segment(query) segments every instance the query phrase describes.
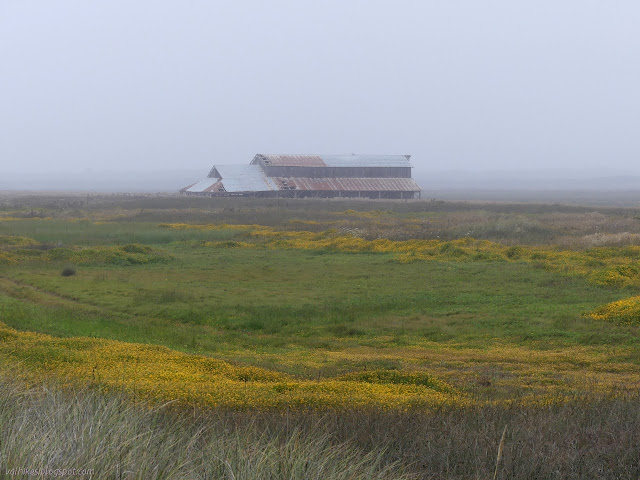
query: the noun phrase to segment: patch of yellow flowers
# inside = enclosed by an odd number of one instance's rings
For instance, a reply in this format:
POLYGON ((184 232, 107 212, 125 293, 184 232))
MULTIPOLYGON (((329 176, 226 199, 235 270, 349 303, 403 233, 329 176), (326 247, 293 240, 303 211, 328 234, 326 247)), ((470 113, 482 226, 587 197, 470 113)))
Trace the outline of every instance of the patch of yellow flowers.
POLYGON ((15 217, 8 215, 6 216, 0 216, 0 222, 3 221, 15 221, 34 220, 38 221, 41 220, 48 221, 53 220, 53 217, 15 217))
POLYGON ((365 408, 404 409, 414 407, 433 407, 445 405, 464 405, 470 402, 468 398, 443 381, 419 372, 384 374, 368 373, 364 376, 346 376, 317 380, 301 380, 285 374, 251 366, 238 366, 205 356, 185 354, 162 346, 136 344, 96 338, 59 338, 32 332, 20 332, 0 323, 0 356, 13 362, 18 361, 36 373, 51 374, 65 378, 69 384, 90 383, 107 390, 117 389, 127 391, 140 398, 161 401, 172 401, 178 404, 214 407, 243 408, 365 408))
MULTIPOLYGON (((177 405, 242 409, 342 409, 365 408, 403 410, 415 408, 463 407, 487 402, 505 404, 512 402, 541 406, 583 393, 612 394, 623 388, 636 388, 640 383, 640 372, 636 364, 612 359, 617 355, 627 355, 625 348, 614 352, 586 347, 565 348, 553 351, 538 351, 515 346, 496 346, 487 350, 438 345, 387 353, 403 358, 403 367, 393 370, 372 369, 355 371, 330 378, 308 380, 254 366, 243 366, 205 356, 182 353, 162 346, 138 344, 87 337, 60 338, 38 333, 17 331, 0 323, 0 363, 10 364, 21 363, 32 377, 55 375, 69 386, 90 384, 107 391, 126 391, 137 398, 157 402, 172 402, 177 405), (478 389, 484 389, 485 376, 490 378, 490 397, 486 398, 478 389), (473 393, 465 393, 452 385, 467 385, 473 393)), ((361 349, 357 351, 331 352, 335 361, 378 357, 380 351, 361 349)))
POLYGON ((118 246, 72 247, 44 247, 39 242, 27 237, 4 235, 0 235, 0 264, 13 264, 31 261, 42 261, 46 262, 63 261, 79 264, 103 264, 126 265, 154 263, 164 263, 171 260, 171 256, 160 250, 146 245, 132 244, 118 246))
MULTIPOLYGON (((172 229, 219 230, 239 230, 248 242, 237 242, 234 246, 248 248, 256 247, 311 250, 325 250, 349 253, 372 253, 393 254, 393 261, 405 264, 430 260, 451 261, 514 261, 527 262, 539 267, 566 274, 583 276, 595 284, 619 287, 631 285, 640 286, 640 270, 636 265, 640 255, 640 246, 630 246, 622 248, 601 247, 583 251, 567 250, 534 246, 509 246, 494 242, 466 237, 450 241, 413 239, 407 240, 392 240, 384 238, 368 240, 353 233, 334 229, 318 232, 281 230, 271 227, 256 225, 232 225, 226 224, 208 225, 164 223, 159 227, 172 229)), ((212 246, 224 246, 225 242, 215 242, 206 244, 212 246)))
POLYGON ((600 320, 616 320, 620 321, 624 324, 632 325, 636 325, 640 323, 640 296, 635 296, 629 298, 610 303, 599 307, 589 313, 589 317, 600 320))

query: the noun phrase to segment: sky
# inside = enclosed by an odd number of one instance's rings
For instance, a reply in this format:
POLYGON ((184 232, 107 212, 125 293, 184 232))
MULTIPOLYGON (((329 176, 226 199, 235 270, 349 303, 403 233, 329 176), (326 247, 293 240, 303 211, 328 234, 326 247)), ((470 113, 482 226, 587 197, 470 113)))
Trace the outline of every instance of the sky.
POLYGON ((0 0, 0 174, 39 172, 119 172, 185 169, 202 170, 204 176, 213 164, 248 163, 256 153, 326 153, 411 154, 415 172, 423 175, 440 171, 480 172, 495 171, 602 172, 640 174, 640 3, 635 0, 521 0, 408 0, 172 1, 0 0))

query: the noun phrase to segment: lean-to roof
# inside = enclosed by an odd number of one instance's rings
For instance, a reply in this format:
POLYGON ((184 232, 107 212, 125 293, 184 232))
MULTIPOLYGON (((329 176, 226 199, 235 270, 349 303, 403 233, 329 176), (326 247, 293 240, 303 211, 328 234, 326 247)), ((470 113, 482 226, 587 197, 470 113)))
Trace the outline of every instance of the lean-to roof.
POLYGON ((217 165, 212 170, 218 173, 221 177, 208 177, 186 189, 185 192, 192 193, 224 192, 233 193, 278 190, 276 183, 270 178, 265 175, 262 169, 259 165, 217 165))

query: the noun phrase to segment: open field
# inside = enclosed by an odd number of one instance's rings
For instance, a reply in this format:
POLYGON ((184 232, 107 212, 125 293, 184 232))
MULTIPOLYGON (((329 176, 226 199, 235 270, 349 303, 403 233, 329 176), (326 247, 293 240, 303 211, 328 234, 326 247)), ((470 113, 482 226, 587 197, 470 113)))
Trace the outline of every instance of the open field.
POLYGON ((523 204, 478 204, 425 201, 395 202, 55 196, 1 198, 0 204, 0 357, 8 370, 17 368, 26 385, 56 378, 62 391, 89 387, 93 395, 125 395, 126 402, 160 405, 171 401, 172 416, 196 408, 205 417, 221 411, 230 418, 259 418, 287 437, 280 423, 283 413, 303 430, 320 417, 327 447, 345 441, 357 452, 381 452, 380 475, 416 474, 423 478, 484 478, 492 476, 501 430, 507 425, 505 456, 497 472, 502 478, 638 478, 640 467, 628 454, 638 436, 626 428, 637 423, 636 394, 640 381, 640 209, 523 204), (416 447, 428 429, 446 436, 447 420, 470 445, 440 443, 453 457, 416 447), (523 444, 542 434, 558 437, 535 440, 545 445, 579 438, 574 457, 585 464, 578 468, 559 450, 554 461, 541 459, 550 453, 523 444), (607 461, 590 458, 589 448, 604 449, 612 437, 592 437, 614 428, 624 440, 607 461), (584 413, 608 410, 620 412, 592 424, 584 413), (535 430, 528 417, 555 422, 549 429, 535 430), (352 439, 339 424, 368 425, 366 432, 352 428, 352 439), (385 439, 375 423, 386 424, 393 435, 385 439), (480 427, 484 436, 473 448, 471 439, 480 427), (517 457, 529 454, 529 464, 517 457))

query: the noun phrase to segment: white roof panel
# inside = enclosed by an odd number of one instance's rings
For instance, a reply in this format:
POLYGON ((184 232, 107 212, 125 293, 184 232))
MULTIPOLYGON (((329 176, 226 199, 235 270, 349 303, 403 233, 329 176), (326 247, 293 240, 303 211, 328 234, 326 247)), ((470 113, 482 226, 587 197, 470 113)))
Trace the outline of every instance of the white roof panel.
POLYGON ((221 181, 224 186, 226 192, 232 192, 267 191, 274 190, 279 190, 274 181, 264 175, 262 168, 258 165, 217 165, 216 168, 221 176, 221 181))
POLYGON ((195 193, 203 192, 212 186, 220 180, 216 178, 205 178, 185 190, 186 192, 195 193))

